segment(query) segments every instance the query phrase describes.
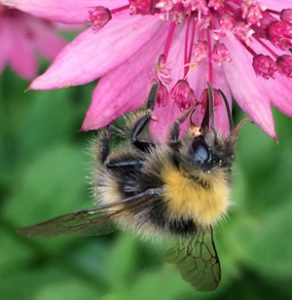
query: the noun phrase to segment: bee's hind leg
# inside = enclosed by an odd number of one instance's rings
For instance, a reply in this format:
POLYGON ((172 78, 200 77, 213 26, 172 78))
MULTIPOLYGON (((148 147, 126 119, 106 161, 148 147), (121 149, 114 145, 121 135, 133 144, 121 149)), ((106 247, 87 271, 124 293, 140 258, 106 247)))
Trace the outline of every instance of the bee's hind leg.
POLYGON ((101 163, 104 164, 109 154, 110 150, 110 142, 111 138, 110 129, 110 125, 109 125, 104 128, 103 129, 102 136, 100 140, 100 149, 98 157, 101 163))
POLYGON ((155 146, 154 144, 148 141, 144 140, 140 140, 138 137, 143 130, 148 124, 151 119, 153 109, 157 98, 158 92, 158 83, 155 82, 152 86, 150 90, 149 95, 147 100, 146 111, 141 117, 134 125, 131 132, 131 142, 134 146, 143 151, 147 151, 155 146))

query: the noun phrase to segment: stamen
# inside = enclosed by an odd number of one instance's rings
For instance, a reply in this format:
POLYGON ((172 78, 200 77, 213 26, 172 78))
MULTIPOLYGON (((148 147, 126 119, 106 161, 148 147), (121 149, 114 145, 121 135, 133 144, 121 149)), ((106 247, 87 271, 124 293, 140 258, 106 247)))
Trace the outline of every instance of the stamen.
POLYGON ((125 10, 129 9, 130 5, 124 5, 126 6, 122 6, 111 10, 111 14, 115 14, 125 10))
MULTIPOLYGON (((194 41, 195 37, 196 21, 191 15, 188 19, 188 27, 187 29, 189 32, 190 22, 192 22, 192 26, 190 42, 188 43, 187 39, 185 42, 185 54, 184 73, 184 78, 186 78, 188 76, 191 64, 191 60, 193 55, 194 41)), ((188 38, 189 34, 188 33, 186 38, 188 38)))
POLYGON ((285 55, 278 57, 276 63, 278 67, 279 71, 281 74, 290 78, 292 78, 292 56, 288 55, 285 55))
POLYGON ((208 30, 207 34, 207 38, 208 52, 208 71, 209 81, 212 86, 213 80, 213 73, 212 56, 212 50, 210 49, 212 49, 210 33, 208 30))
MULTIPOLYGON (((193 51, 194 44, 195 34, 196 25, 196 21, 193 17, 192 21, 192 25, 191 40, 189 46, 188 61, 188 63, 190 63, 193 51)), ((191 16, 190 18, 192 18, 191 16)))
POLYGON ((159 58, 158 64, 156 68, 157 77, 161 84, 165 86, 168 86, 171 82, 172 80, 171 75, 171 71, 169 67, 167 67, 167 63, 165 58, 162 54, 159 58))
POLYGON ((174 22, 172 22, 169 27, 168 33, 166 41, 164 51, 164 55, 166 61, 167 59, 170 48, 174 33, 176 27, 176 23, 174 22))
POLYGON ((190 18, 188 18, 186 28, 185 36, 184 53, 184 78, 188 72, 189 67, 187 66, 188 62, 188 46, 189 34, 190 22, 190 18))
POLYGON ((276 21, 271 23, 267 31, 269 39, 273 45, 283 50, 288 50, 291 46, 292 48, 292 25, 285 21, 276 21))

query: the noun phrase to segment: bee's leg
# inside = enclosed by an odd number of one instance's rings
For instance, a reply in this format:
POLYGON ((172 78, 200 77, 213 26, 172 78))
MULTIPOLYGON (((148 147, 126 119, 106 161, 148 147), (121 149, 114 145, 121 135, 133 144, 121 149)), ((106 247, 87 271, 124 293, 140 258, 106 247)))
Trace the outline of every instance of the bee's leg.
POLYGON ((139 135, 147 125, 151 119, 151 112, 148 111, 135 123, 131 133, 131 142, 134 146, 143 151, 146 151, 150 149, 151 148, 155 147, 155 145, 149 141, 145 140, 140 140, 138 137, 139 135))
POLYGON ((179 147, 181 143, 179 139, 180 130, 180 126, 193 111, 195 109, 191 108, 183 113, 174 123, 170 132, 170 140, 169 145, 174 148, 175 148, 179 147))
POLYGON ((142 161, 138 159, 130 159, 126 160, 123 160, 114 162, 110 162, 112 161, 106 163, 106 167, 110 169, 121 168, 126 168, 141 167, 142 165, 142 161))
POLYGON ((110 130, 110 124, 103 129, 103 134, 101 138, 100 143, 99 159, 102 164, 105 162, 109 154, 110 150, 110 137, 111 139, 110 130))
POLYGON ((146 151, 156 146, 154 144, 148 141, 144 140, 140 140, 138 137, 139 135, 148 124, 151 119, 152 113, 156 100, 158 92, 158 83, 154 83, 151 88, 150 91, 147 101, 147 103, 146 107, 147 111, 142 116, 134 125, 131 134, 131 140, 132 144, 142 151, 146 151))

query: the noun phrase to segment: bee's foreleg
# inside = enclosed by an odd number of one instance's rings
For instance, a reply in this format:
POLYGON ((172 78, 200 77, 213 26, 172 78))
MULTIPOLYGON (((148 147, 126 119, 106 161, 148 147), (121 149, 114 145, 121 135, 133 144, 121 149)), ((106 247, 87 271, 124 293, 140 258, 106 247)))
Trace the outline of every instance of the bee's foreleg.
POLYGON ((170 143, 169 141, 170 146, 176 147, 181 144, 180 143, 179 137, 180 131, 180 126, 193 111, 193 108, 191 108, 183 113, 174 123, 170 132, 170 143))
POLYGON ((140 140, 138 137, 143 130, 148 124, 151 119, 152 115, 152 113, 157 98, 158 92, 158 84, 156 81, 152 86, 149 93, 146 106, 147 111, 142 115, 140 119, 135 123, 131 132, 131 140, 132 144, 142 151, 146 151, 150 148, 156 146, 152 143, 148 141, 144 140, 140 140))
POLYGON ((140 140, 138 137, 139 135, 147 125, 149 122, 151 118, 151 114, 148 110, 134 125, 131 134, 131 142, 134 146, 143 151, 146 151, 151 148, 155 147, 155 145, 149 141, 145 140, 140 140))
POLYGON ((105 162, 109 154, 110 150, 110 141, 111 137, 110 130, 110 124, 103 129, 103 131, 102 136, 100 140, 100 144, 99 159, 102 164, 105 162))

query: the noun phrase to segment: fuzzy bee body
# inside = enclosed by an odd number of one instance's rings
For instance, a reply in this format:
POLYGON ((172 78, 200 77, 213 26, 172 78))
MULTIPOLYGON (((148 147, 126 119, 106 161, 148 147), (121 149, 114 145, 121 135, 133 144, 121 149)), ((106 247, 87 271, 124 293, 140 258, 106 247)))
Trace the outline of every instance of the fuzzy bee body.
POLYGON ((214 224, 224 216, 229 206, 230 166, 213 168, 207 171, 203 171, 198 167, 189 167, 188 155, 183 156, 165 144, 164 146, 151 148, 146 154, 138 149, 124 150, 108 158, 104 165, 99 167, 95 175, 95 188, 101 203, 106 205, 144 192, 149 189, 159 189, 159 194, 150 199, 147 206, 137 214, 134 208, 129 207, 129 213, 116 220, 119 225, 130 228, 146 237, 160 237, 161 233, 174 236, 185 236, 194 234, 214 224), (118 164, 127 161, 136 161, 135 166, 126 167, 108 168, 107 165, 118 164))
POLYGON ((230 180, 236 131, 225 137, 219 135, 214 128, 214 124, 209 125, 209 120, 214 118, 212 114, 213 96, 209 85, 209 102, 201 126, 197 127, 192 125, 184 137, 180 140, 180 126, 193 111, 187 111, 174 123, 170 131, 169 138, 165 143, 157 145, 149 138, 142 138, 142 133, 151 119, 153 109, 158 93, 158 85, 156 81, 151 88, 147 103, 147 110, 140 114, 130 118, 130 125, 124 127, 130 129, 130 142, 127 147, 111 151, 111 126, 104 128, 98 142, 94 144, 94 150, 98 159, 93 176, 93 188, 99 205, 95 208, 71 213, 34 225, 18 229, 19 233, 34 236, 52 236, 60 234, 75 233, 90 235, 107 233, 113 230, 115 225, 121 228, 129 229, 146 238, 170 239, 175 244, 166 252, 166 260, 177 265, 184 280, 188 282, 199 290, 214 290, 220 282, 221 274, 219 259, 215 247, 212 227, 226 214, 229 206, 230 180))

